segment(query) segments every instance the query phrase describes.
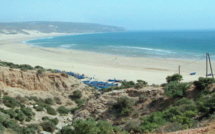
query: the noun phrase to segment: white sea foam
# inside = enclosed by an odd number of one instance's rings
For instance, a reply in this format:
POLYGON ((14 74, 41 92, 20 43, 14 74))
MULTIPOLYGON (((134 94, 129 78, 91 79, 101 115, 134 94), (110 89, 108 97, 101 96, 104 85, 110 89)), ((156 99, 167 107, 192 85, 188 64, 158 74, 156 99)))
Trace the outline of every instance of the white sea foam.
POLYGON ((69 48, 76 45, 77 44, 64 44, 59 46, 62 48, 69 48))
POLYGON ((173 51, 161 49, 157 49, 144 47, 138 47, 124 46, 108 46, 111 47, 115 48, 119 48, 123 49, 121 48, 127 49, 131 49, 142 50, 151 51, 163 53, 170 53, 168 54, 173 53, 175 53, 173 51))

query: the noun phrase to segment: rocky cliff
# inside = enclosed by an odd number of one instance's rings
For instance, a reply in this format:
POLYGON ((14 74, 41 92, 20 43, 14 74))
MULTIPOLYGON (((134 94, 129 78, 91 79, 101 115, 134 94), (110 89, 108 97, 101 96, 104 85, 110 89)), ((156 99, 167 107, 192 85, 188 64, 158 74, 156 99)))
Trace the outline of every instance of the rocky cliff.
POLYGON ((63 91, 81 89, 84 91, 84 87, 85 88, 87 87, 79 80, 75 78, 70 76, 66 77, 61 76, 61 74, 58 74, 49 72, 45 72, 42 74, 38 74, 35 70, 33 71, 22 71, 18 69, 10 69, 6 67, 0 67, 0 88, 3 89, 7 87, 20 88, 20 89, 31 90, 50 91, 63 91))

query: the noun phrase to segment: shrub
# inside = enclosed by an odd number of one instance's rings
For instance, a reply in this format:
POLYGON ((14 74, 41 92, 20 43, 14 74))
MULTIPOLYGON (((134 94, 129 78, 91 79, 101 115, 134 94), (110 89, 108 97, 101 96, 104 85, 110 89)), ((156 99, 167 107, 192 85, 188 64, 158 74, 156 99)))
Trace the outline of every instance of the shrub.
POLYGON ((146 100, 147 98, 148 97, 144 94, 141 94, 139 97, 139 102, 142 102, 146 100))
POLYGON ((71 113, 73 113, 74 114, 76 110, 77 110, 81 107, 73 107, 75 108, 71 108, 71 113))
POLYGON ((19 132, 19 133, 24 134, 36 134, 36 132, 33 128, 23 127, 22 127, 20 131, 19 132))
POLYGON ((143 88, 143 87, 147 86, 147 82, 146 82, 142 80, 137 80, 137 82, 134 87, 137 89, 143 88))
POLYGON ((117 102, 117 104, 116 102, 113 106, 113 110, 114 108, 117 112, 118 113, 122 116, 124 116, 128 115, 132 112, 134 105, 134 100, 129 98, 125 96, 121 97, 120 97, 117 102))
POLYGON ((134 131, 136 133, 141 132, 139 125, 140 125, 139 121, 130 121, 126 124, 125 129, 129 132, 134 131))
POLYGON ((32 129, 36 131, 38 133, 41 131, 40 126, 37 124, 31 124, 27 126, 27 127, 32 129))
POLYGON ((99 128, 99 133, 102 134, 113 134, 113 128, 111 124, 105 121, 103 121, 99 120, 97 124, 98 130, 99 128))
POLYGON ((73 129, 69 126, 66 126, 62 128, 57 134, 72 134, 73 133, 73 129))
POLYGON ((74 92, 73 90, 73 95, 70 95, 70 98, 73 99, 80 99, 82 96, 82 94, 80 90, 75 90, 74 92))
POLYGON ((35 111, 43 111, 44 107, 42 105, 38 105, 35 109, 37 110, 35 111))
POLYGON ((4 96, 3 98, 3 102, 5 105, 6 106, 11 108, 15 108, 15 107, 19 106, 19 102, 17 102, 17 100, 13 98, 8 96, 4 96))
POLYGON ((59 121, 58 118, 53 118, 55 119, 49 119, 49 121, 56 125, 60 122, 59 121))
POLYGON ((181 99, 174 103, 176 104, 173 105, 177 106, 186 105, 190 105, 195 103, 191 100, 186 98, 183 98, 181 99))
POLYGON ((53 99, 49 98, 46 98, 45 101, 45 103, 49 105, 53 105, 54 103, 53 99))
POLYGON ((12 120, 7 120, 2 123, 2 124, 5 128, 9 128, 15 131, 20 131, 20 127, 17 123, 16 121, 12 120))
POLYGON ((33 70, 33 67, 29 65, 25 64, 23 64, 19 66, 21 69, 28 70, 33 70))
POLYGON ((17 114, 15 118, 17 120, 21 122, 25 120, 25 116, 23 112, 21 110, 17 110, 16 113, 17 114))
POLYGON ((40 75, 42 75, 45 71, 45 70, 40 68, 40 69, 37 70, 37 74, 40 75))
POLYGON ((75 102, 77 103, 78 107, 82 106, 86 101, 86 99, 77 99, 75 102))
POLYGON ((142 131, 148 133, 146 132, 150 132, 155 129, 156 129, 160 126, 166 123, 166 122, 163 116, 165 116, 160 112, 153 112, 151 116, 140 118, 144 121, 141 125, 141 128, 140 128, 142 131))
POLYGON ((47 121, 45 120, 49 120, 49 117, 48 116, 44 116, 43 118, 42 116, 42 120, 47 121))
POLYGON ((174 81, 178 82, 182 80, 183 76, 182 78, 182 75, 178 74, 175 74, 171 76, 167 76, 166 81, 167 79, 167 83, 173 82, 174 81))
POLYGON ((59 97, 54 97, 55 103, 58 104, 62 104, 62 103, 59 97))
POLYGON ((68 78, 68 74, 67 73, 63 71, 62 73, 61 71, 61 76, 68 78))
POLYGON ((165 88, 165 93, 167 97, 181 97, 185 96, 186 92, 186 90, 187 90, 189 89, 191 85, 188 83, 179 83, 175 81, 171 81, 173 82, 168 83, 165 88))
POLYGON ((51 108, 53 107, 47 106, 46 109, 48 114, 53 115, 57 115, 56 111, 54 110, 56 109, 51 108))
POLYGON ((9 118, 15 118, 16 114, 14 110, 10 109, 6 110, 1 111, 8 115, 11 117, 9 118))
POLYGON ((8 117, 4 114, 5 113, 0 112, 0 124, 1 124, 6 120, 7 120, 8 117))
POLYGON ((35 114, 32 110, 32 109, 28 107, 26 108, 21 108, 21 110, 27 117, 27 118, 31 120, 32 118, 35 114))
POLYGON ((59 106, 57 110, 58 112, 59 113, 61 114, 59 115, 67 115, 69 113, 69 109, 65 108, 64 106, 60 106, 60 108, 59 106))
POLYGON ((215 83, 215 79, 213 78, 206 78, 200 77, 198 81, 194 81, 194 84, 197 90, 204 90, 211 87, 213 82, 214 83, 215 83))
POLYGON ((33 68, 38 69, 44 69, 44 68, 40 66, 36 66, 33 68))
POLYGON ((131 81, 125 82, 127 81, 122 81, 121 84, 122 84, 120 88, 122 89, 125 88, 130 88, 135 87, 135 82, 131 81))
POLYGON ((44 131, 51 132, 51 133, 54 132, 55 128, 56 128, 54 124, 51 122, 43 122, 42 124, 41 122, 41 127, 42 127, 44 131))
POLYGON ((214 110, 215 112, 215 93, 213 93, 213 94, 205 96, 202 97, 197 100, 197 104, 199 111, 204 113, 209 114, 211 113, 212 114, 214 110))
POLYGON ((81 120, 75 120, 73 123, 74 130, 73 131, 74 134, 95 134, 99 133, 99 129, 97 128, 96 123, 93 119, 90 119, 85 121, 80 119, 81 120))

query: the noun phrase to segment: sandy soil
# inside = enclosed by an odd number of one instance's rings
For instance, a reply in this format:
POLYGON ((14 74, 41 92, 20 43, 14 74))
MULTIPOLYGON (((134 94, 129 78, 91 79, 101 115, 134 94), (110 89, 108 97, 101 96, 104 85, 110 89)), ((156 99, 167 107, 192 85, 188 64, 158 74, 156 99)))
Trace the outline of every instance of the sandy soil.
POLYGON ((146 81, 150 84, 160 84, 165 82, 166 76, 171 75, 178 72, 178 66, 181 65, 181 73, 184 77, 184 81, 192 81, 198 79, 199 76, 205 77, 205 63, 204 59, 199 61, 191 60, 167 59, 159 58, 161 59, 129 57, 124 57, 112 55, 108 55, 88 52, 71 50, 51 48, 47 48, 35 47, 27 45, 22 43, 22 41, 32 39, 48 36, 52 36, 65 35, 65 34, 54 33, 48 34, 40 33, 36 31, 28 31, 30 35, 19 34, 11 35, 0 34, 0 60, 5 61, 21 64, 29 64, 33 66, 40 65, 46 68, 58 69, 62 70, 71 71, 82 74, 84 74, 90 77, 94 76, 98 80, 106 80, 110 78, 133 80, 141 79, 146 81), (195 72, 197 73, 194 77, 189 74, 195 72))

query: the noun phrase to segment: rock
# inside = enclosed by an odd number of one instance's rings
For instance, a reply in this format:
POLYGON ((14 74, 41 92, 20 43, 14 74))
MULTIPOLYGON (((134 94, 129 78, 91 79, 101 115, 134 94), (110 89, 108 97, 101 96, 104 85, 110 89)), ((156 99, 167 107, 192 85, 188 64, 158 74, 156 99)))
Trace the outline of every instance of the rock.
POLYGON ((66 119, 69 121, 73 121, 71 117, 70 117, 66 119))

